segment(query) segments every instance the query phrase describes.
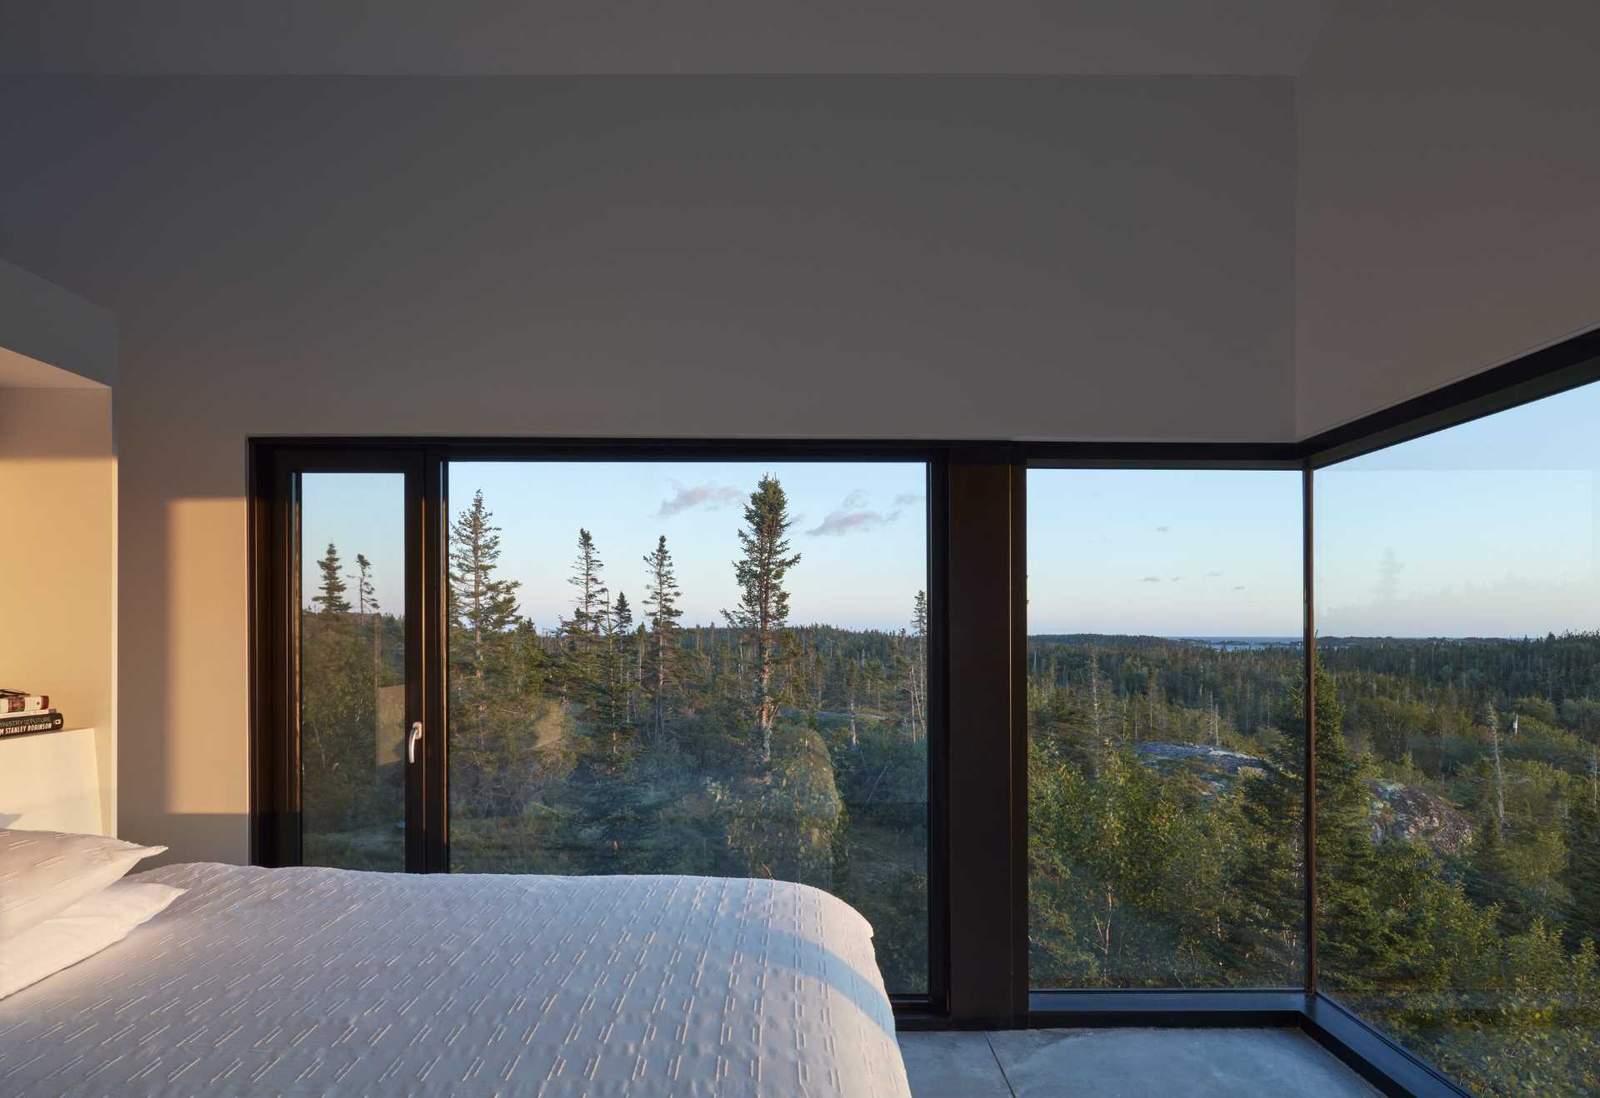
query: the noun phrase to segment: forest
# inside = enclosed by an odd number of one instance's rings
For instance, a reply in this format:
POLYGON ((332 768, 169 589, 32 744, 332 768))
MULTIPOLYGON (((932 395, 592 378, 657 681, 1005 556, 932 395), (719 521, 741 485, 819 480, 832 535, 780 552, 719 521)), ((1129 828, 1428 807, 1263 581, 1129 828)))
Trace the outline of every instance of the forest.
MULTIPOLYGON (((1500 1095, 1600 1094, 1600 766, 1600 634, 1517 640, 1319 639, 1315 687, 1319 976, 1322 989, 1475 1092, 1500 1095)), ((1029 647, 1031 976, 1034 987, 1276 987, 1302 984, 1305 941, 1302 833, 1304 815, 1303 649, 1297 642, 1226 645, 1136 637, 1033 637, 1029 647)))
MULTIPOLYGON (((664 535, 607 563, 589 531, 574 530, 569 609, 555 628, 538 629, 523 615, 490 503, 479 493, 451 522, 449 592, 449 866, 455 872, 672 873, 774 877, 810 883, 843 897, 869 918, 889 990, 912 995, 928 989, 927 602, 920 591, 908 602, 904 627, 874 631, 791 623, 785 576, 805 564, 786 536, 791 522, 781 484, 767 477, 750 493, 728 551, 738 597, 718 624, 683 625, 672 549, 664 535)), ((1320 987, 1477 1093, 1501 1095, 1600 1095, 1600 633, 1519 639, 1320 638, 1315 670, 1320 987)), ((1128 636, 1031 636, 1028 651, 1031 984, 1036 987, 1298 987, 1305 979, 1303 650, 1298 642, 1223 643, 1128 636)), ((368 560, 327 545, 300 615, 304 861, 371 869, 402 869, 403 619, 376 604, 368 560)))
MULTIPOLYGON (((769 476, 750 493, 740 529, 728 533, 738 599, 717 625, 684 625, 672 549, 664 535, 608 566, 589 530, 574 531, 570 610, 554 629, 537 630, 519 609, 517 580, 506 578, 499 526, 480 492, 451 524, 449 594, 449 854, 451 871, 572 874, 655 873, 773 877, 815 885, 848 900, 872 922, 881 967, 891 993, 925 994, 928 980, 927 791, 927 604, 921 591, 907 600, 905 628, 877 631, 791 624, 785 576, 804 562, 790 547, 788 503, 781 484, 769 476), (613 577, 627 574, 639 580, 632 599, 613 577)), ((403 868, 402 736, 403 621, 376 606, 365 556, 357 554, 353 571, 332 544, 318 562, 318 582, 301 613, 301 718, 304 860, 308 863, 391 870, 403 868)))

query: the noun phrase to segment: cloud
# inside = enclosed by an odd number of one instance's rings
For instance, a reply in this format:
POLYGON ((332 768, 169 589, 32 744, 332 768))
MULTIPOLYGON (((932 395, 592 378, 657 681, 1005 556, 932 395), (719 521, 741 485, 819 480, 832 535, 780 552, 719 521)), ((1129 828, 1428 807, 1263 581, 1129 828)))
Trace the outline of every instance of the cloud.
POLYGON ((656 517, 668 517, 692 509, 718 510, 736 503, 742 498, 739 490, 731 486, 707 484, 689 486, 673 481, 674 495, 669 499, 662 502, 656 517))
POLYGON ((899 506, 886 512, 866 508, 867 494, 860 490, 854 490, 847 495, 839 508, 828 513, 819 525, 805 531, 808 536, 843 536, 851 533, 868 532, 894 522, 901 514, 899 506))
POLYGON ((1221 577, 1224 573, 1220 570, 1213 570, 1206 573, 1207 578, 1212 578, 1221 577))
POLYGON ((1171 527, 1168 525, 1159 525, 1155 527, 1156 532, 1165 533, 1170 531, 1171 527))
POLYGON ((922 495, 914 493, 902 493, 895 496, 893 503, 896 508, 916 505, 921 503, 923 499, 922 495))
POLYGON ((1246 585, 1237 585, 1233 587, 1233 590, 1238 591, 1242 591, 1246 589, 1246 585))
POLYGON ((1170 578, 1170 582, 1179 582, 1185 577, 1179 576, 1174 576, 1170 578))
POLYGON ((1138 582, 1145 583, 1158 583, 1162 582, 1160 578, 1161 577, 1153 576, 1148 576, 1144 577, 1138 582))

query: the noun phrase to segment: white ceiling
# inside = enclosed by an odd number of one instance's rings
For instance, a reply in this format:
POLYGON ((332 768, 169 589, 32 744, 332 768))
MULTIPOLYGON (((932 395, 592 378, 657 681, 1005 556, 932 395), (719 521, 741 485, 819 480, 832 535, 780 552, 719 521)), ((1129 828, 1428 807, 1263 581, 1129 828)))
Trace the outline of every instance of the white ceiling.
POLYGON ((5 0, 0 5, 0 73, 143 74, 555 75, 645 73, 913 73, 1298 75, 1330 0, 383 0, 5 0))

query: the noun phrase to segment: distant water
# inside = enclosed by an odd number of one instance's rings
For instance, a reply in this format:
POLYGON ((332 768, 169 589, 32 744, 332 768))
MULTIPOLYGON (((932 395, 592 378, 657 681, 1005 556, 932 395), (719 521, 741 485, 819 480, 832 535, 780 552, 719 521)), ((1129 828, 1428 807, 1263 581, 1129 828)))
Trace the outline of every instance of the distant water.
POLYGON ((1303 643, 1300 635, 1266 636, 1204 636, 1125 634, 1031 634, 1028 640, 1071 644, 1092 643, 1097 641, 1152 644, 1162 642, 1203 645, 1227 651, 1259 650, 1277 647, 1298 647, 1303 643))
POLYGON ((1270 647, 1299 646, 1303 643, 1302 636, 1292 636, 1176 636, 1163 638, 1170 640, 1201 644, 1229 651, 1266 649, 1270 647))

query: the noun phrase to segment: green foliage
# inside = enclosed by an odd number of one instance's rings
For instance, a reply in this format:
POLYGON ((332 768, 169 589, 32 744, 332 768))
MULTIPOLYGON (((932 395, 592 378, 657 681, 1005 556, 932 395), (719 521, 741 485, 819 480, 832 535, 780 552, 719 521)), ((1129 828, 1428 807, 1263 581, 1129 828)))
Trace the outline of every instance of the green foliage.
POLYGON ((345 596, 347 587, 341 572, 341 562, 335 545, 330 542, 324 557, 317 563, 321 576, 318 594, 311 600, 324 614, 347 613, 351 607, 345 596))
MULTIPOLYGON (((1478 1093, 1531 1096, 1600 1093, 1596 959, 1600 880, 1600 708, 1594 705, 1596 636, 1580 635, 1531 641, 1331 641, 1316 672, 1319 957, 1322 988, 1478 1093), (1379 788, 1405 791, 1413 818, 1395 834, 1378 825, 1396 810, 1378 800, 1379 788)), ((1302 855, 1304 746, 1297 646, 1228 649, 1148 638, 1033 637, 1029 651, 1031 932, 1034 986, 1295 986, 1304 949, 1302 855), (1217 743, 1253 760, 1232 773, 1200 752, 1214 719, 1217 743)))
POLYGON ((788 514, 786 495, 776 477, 763 476, 744 508, 745 527, 737 532, 743 556, 733 564, 741 598, 734 609, 722 611, 729 626, 744 633, 752 648, 752 712, 759 735, 762 761, 772 760, 772 730, 779 704, 777 673, 787 658, 782 645, 789 612, 789 595, 783 584, 787 572, 802 559, 799 553, 791 553, 787 533, 793 523, 788 514))

